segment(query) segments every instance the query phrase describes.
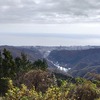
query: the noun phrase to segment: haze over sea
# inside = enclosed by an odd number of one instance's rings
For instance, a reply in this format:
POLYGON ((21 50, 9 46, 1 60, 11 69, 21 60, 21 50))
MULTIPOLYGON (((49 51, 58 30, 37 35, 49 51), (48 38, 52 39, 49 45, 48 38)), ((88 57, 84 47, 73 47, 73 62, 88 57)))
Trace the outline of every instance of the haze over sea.
POLYGON ((73 45, 100 45, 100 1, 98 0, 69 0, 20 0, 3 0, 1 1, 0 2, 0 45, 40 45, 57 46, 62 45, 66 46, 73 45))

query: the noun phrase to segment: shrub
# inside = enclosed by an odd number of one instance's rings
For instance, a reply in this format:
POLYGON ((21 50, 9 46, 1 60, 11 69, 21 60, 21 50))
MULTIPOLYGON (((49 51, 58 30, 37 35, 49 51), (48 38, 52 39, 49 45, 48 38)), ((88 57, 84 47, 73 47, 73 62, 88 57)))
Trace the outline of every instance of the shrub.
POLYGON ((20 88, 17 87, 13 85, 11 79, 9 82, 9 89, 4 98, 2 99, 7 100, 100 100, 100 89, 97 89, 96 85, 88 81, 85 83, 80 85, 76 85, 71 83, 67 83, 66 81, 63 81, 61 86, 60 87, 56 86, 53 86, 49 87, 45 93, 39 92, 36 91, 34 87, 30 89, 26 88, 28 87, 23 84, 22 84, 20 88))
POLYGON ((18 83, 24 84, 30 89, 34 86, 37 91, 45 92, 49 86, 50 87, 53 83, 53 80, 52 75, 48 72, 40 70, 32 70, 28 72, 19 77, 19 79, 15 80, 16 85, 20 87, 20 84, 18 83))
POLYGON ((42 100, 42 98, 41 93, 38 93, 36 92, 34 86, 32 89, 28 89, 23 83, 21 86, 21 88, 20 88, 13 86, 13 84, 11 80, 9 82, 9 89, 5 96, 4 98, 3 96, 3 100, 37 100, 41 99, 42 100))
POLYGON ((99 94, 99 89, 97 89, 96 85, 89 81, 88 81, 83 84, 76 86, 75 93, 74 99, 75 98, 77 100, 95 100, 95 98, 98 98, 99 94))

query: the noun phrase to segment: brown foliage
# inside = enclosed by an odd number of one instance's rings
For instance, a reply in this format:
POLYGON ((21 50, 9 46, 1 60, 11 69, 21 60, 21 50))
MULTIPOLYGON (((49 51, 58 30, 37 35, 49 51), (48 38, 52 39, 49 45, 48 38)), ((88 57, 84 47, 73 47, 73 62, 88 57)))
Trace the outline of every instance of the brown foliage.
POLYGON ((46 71, 38 70, 32 70, 26 73, 21 76, 15 81, 18 86, 20 86, 20 84, 18 83, 24 84, 29 88, 33 88, 31 87, 35 86, 35 88, 38 92, 39 91, 45 92, 49 86, 50 87, 53 83, 53 81, 52 74, 46 71))
POLYGON ((81 85, 78 85, 76 88, 75 92, 75 96, 76 100, 93 100, 98 97, 98 95, 96 91, 97 88, 96 87, 93 83, 89 82, 87 82, 81 85))

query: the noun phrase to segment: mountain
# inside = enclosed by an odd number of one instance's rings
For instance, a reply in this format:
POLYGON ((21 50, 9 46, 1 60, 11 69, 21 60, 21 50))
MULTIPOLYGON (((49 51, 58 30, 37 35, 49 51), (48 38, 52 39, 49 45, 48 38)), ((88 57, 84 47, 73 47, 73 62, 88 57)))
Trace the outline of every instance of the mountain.
POLYGON ((87 77, 87 74, 90 73, 99 73, 100 75, 100 47, 98 46, 68 46, 70 47, 62 46, 51 46, 53 47, 47 46, 0 46, 0 51, 1 51, 5 48, 11 52, 13 56, 14 57, 21 56, 21 53, 25 53, 26 54, 28 59, 33 62, 37 60, 37 59, 41 59, 45 58, 46 59, 49 66, 48 70, 49 69, 51 71, 65 75, 67 75, 75 77, 79 76, 83 77, 87 77))
POLYGON ((35 48, 34 47, 30 48, 32 47, 29 48, 21 46, 0 46, 0 51, 1 51, 5 48, 10 51, 14 58, 15 57, 20 57, 21 55, 21 53, 25 53, 26 54, 28 59, 33 62, 37 60, 38 59, 42 59, 43 57, 41 53, 35 48))
POLYGON ((48 57, 48 59, 52 61, 54 63, 59 63, 59 65, 67 68, 72 68, 67 72, 70 74, 75 77, 79 76, 84 77, 85 77, 86 74, 90 72, 93 73, 99 73, 100 75, 100 48, 92 48, 94 49, 89 48, 91 49, 77 50, 55 50, 51 51, 51 52, 48 57))
MULTIPOLYGON (((31 46, 10 46, 4 45, 6 46, 0 46, 0 51, 2 52, 4 48, 5 48, 10 51, 14 58, 16 57, 20 57, 21 55, 21 53, 23 53, 27 55, 27 59, 28 59, 32 62, 33 62, 39 59, 43 59, 44 58, 44 54, 37 48, 39 47, 31 46)), ((48 65, 50 68, 51 71, 51 67, 53 71, 55 68, 54 64, 53 64, 49 61, 47 60, 48 65)), ((43 48, 42 47, 42 49, 43 49, 43 48)), ((45 57, 45 59, 46 59, 46 58, 45 57)))

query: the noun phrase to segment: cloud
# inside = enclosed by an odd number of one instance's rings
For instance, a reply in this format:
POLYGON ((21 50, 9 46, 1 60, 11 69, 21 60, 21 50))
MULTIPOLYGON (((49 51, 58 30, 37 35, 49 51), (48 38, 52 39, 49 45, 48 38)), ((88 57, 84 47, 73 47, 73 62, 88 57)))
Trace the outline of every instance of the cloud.
POLYGON ((100 22, 100 0, 12 0, 1 0, 0 3, 0 23, 43 23, 41 24, 45 23, 49 24, 50 23, 62 23, 85 22, 100 22))

